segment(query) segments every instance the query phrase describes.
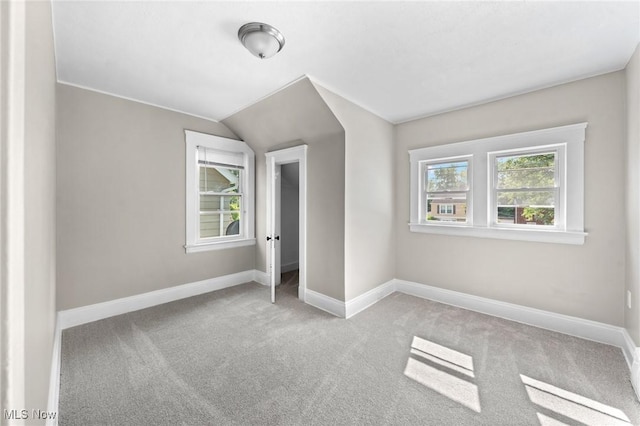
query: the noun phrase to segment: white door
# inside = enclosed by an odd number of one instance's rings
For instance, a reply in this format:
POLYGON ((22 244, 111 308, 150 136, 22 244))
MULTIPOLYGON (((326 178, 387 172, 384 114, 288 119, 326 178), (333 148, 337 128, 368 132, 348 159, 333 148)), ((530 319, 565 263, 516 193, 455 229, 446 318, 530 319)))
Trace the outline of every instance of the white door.
POLYGON ((280 265, 280 172, 281 166, 276 163, 275 157, 267 157, 267 181, 268 179, 267 192, 268 205, 267 214, 267 242, 268 264, 271 293, 271 302, 275 304, 275 287, 281 282, 280 265))

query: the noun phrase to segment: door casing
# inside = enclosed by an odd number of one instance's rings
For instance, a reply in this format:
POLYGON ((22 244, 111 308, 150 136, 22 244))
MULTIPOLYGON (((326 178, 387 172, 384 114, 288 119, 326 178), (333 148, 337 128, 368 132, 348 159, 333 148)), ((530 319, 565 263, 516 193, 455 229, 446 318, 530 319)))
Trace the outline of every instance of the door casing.
POLYGON ((304 302, 306 298, 306 256, 307 250, 306 246, 307 214, 307 152, 308 146, 305 144, 293 147, 266 153, 267 173, 266 221, 267 237, 272 238, 267 243, 266 257, 267 273, 269 277, 271 292, 271 300, 275 303, 275 286, 280 283, 280 266, 281 248, 280 241, 273 238, 280 235, 280 169, 283 164, 299 163, 299 275, 298 298, 304 302))

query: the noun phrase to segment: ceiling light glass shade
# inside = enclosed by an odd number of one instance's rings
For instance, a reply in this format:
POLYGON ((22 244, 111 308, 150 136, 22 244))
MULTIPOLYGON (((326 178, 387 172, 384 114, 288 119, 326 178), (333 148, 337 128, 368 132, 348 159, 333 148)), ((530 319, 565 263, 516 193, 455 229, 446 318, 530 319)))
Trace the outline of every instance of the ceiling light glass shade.
POLYGON ((253 55, 262 59, 268 58, 273 56, 281 50, 285 42, 284 36, 275 28, 267 24, 255 22, 244 24, 238 31, 238 38, 242 43, 253 55))

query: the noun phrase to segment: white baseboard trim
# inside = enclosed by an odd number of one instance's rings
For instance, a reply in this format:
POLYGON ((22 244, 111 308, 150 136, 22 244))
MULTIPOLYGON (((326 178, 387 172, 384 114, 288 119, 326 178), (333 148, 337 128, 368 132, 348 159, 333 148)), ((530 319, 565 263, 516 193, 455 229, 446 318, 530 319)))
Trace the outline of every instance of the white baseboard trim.
POLYGON ((396 291, 411 295, 514 321, 554 331, 597 342, 619 347, 622 351, 631 373, 631 381, 637 397, 640 399, 640 351, 624 328, 575 317, 555 313, 480 297, 412 282, 395 279, 395 286, 396 291))
POLYGON ((253 280, 258 283, 267 286, 271 285, 270 284, 270 278, 268 274, 264 272, 257 270, 253 270, 253 280))
POLYGON ((56 426, 58 423, 59 411, 58 413, 60 380, 61 354, 61 336, 62 332, 60 325, 59 314, 56 313, 56 323, 54 333, 54 337, 52 353, 52 358, 50 375, 47 408, 48 413, 55 413, 55 417, 51 419, 48 415, 45 425, 49 426, 56 426))
POLYGON ((299 269, 299 262, 295 261, 297 262, 293 262, 286 264, 281 265, 281 273, 283 273, 299 269))
POLYGON ((640 398, 640 347, 636 347, 634 342, 628 333, 626 329, 624 331, 624 344, 622 347, 623 352, 631 373, 631 383, 639 400, 640 398))
POLYGON ((630 369, 631 371, 631 382, 637 397, 640 401, 640 348, 636 347, 635 355, 634 360, 630 369))
POLYGON ((345 308, 346 318, 350 318, 359 313, 396 291, 395 280, 391 280, 378 286, 357 297, 350 300, 345 303, 345 308))
POLYGON ((305 303, 341 318, 345 318, 345 302, 343 302, 333 298, 317 292, 307 289, 305 296, 305 303))
POLYGON ((624 329, 606 324, 528 307, 467 294, 402 280, 395 280, 397 291, 407 294, 502 318, 529 325, 619 347, 624 347, 624 329))
POLYGON ((622 349, 626 360, 629 367, 631 369, 633 364, 636 359, 636 353, 638 349, 632 339, 625 328, 623 331, 623 343, 620 348, 622 349))
POLYGON ((255 275, 254 270, 250 270, 186 284, 101 303, 60 311, 59 310, 58 323, 62 330, 79 325, 122 314, 209 292, 253 281, 255 275))

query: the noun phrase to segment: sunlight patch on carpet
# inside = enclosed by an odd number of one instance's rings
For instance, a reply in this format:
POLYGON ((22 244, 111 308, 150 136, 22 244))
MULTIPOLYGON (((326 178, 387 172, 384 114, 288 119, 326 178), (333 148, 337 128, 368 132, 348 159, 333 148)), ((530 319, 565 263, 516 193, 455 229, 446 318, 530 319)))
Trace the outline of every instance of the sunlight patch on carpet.
MULTIPOLYGON (((531 402, 551 412, 556 413, 561 416, 588 425, 618 425, 627 426, 631 424, 627 415, 621 410, 599 402, 565 390, 545 382, 537 380, 521 374, 520 376, 531 402)), ((551 425, 564 424, 554 419, 556 423, 547 421, 549 417, 538 413, 538 418, 542 417, 541 424, 545 425, 551 425), (546 421, 544 424, 542 420, 546 421)))
POLYGON ((553 418, 548 416, 538 412, 539 413, 536 413, 541 426, 572 426, 553 418))
POLYGON ((464 375, 472 379, 474 378, 472 357, 415 336, 409 353, 417 357, 409 357, 404 373, 407 377, 480 414, 481 410, 478 388, 475 384, 459 376, 464 375))

